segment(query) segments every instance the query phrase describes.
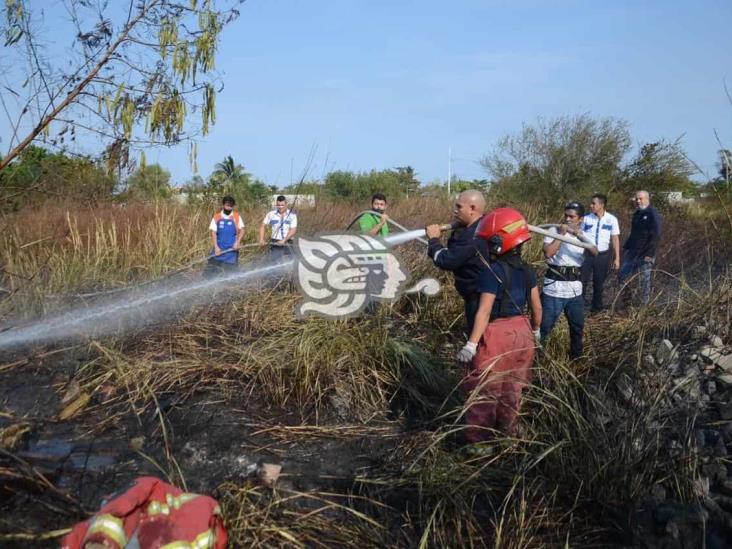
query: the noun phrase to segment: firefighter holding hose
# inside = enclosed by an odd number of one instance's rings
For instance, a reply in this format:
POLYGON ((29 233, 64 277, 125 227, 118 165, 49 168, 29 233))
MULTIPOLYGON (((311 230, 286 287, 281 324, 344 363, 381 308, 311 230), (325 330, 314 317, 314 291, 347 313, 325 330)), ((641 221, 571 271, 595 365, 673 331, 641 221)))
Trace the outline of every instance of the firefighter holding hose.
POLYGON ((480 274, 478 287, 479 305, 468 341, 458 354, 458 361, 472 364, 461 385, 466 401, 465 421, 467 425, 465 437, 467 443, 478 443, 490 440, 496 431, 511 435, 515 434, 522 390, 531 380, 531 369, 542 316, 542 309, 535 272, 521 257, 521 246, 531 238, 526 220, 517 210, 510 208, 498 208, 481 219, 475 230, 476 237, 486 244, 488 256, 479 256, 485 267, 480 274), (528 306, 531 318, 524 314, 528 306))
POLYGON ((232 196, 224 196, 222 200, 222 210, 214 215, 209 224, 209 230, 213 249, 213 253, 203 274, 205 278, 215 276, 236 268, 239 257, 239 249, 245 226, 242 218, 238 212, 234 210, 236 202, 232 196))
POLYGON ((452 233, 447 242, 447 247, 443 246, 440 240, 441 232, 444 228, 437 224, 428 225, 425 230, 429 240, 428 253, 435 266, 443 270, 452 271, 455 279, 455 288, 463 299, 467 330, 467 335, 471 333, 479 302, 478 284, 481 272, 485 269, 477 250, 481 249, 483 255, 487 255, 487 250, 483 249, 486 241, 474 238, 476 229, 485 209, 485 198, 479 190, 468 190, 459 194, 455 203, 454 212, 455 223, 460 228, 452 233))

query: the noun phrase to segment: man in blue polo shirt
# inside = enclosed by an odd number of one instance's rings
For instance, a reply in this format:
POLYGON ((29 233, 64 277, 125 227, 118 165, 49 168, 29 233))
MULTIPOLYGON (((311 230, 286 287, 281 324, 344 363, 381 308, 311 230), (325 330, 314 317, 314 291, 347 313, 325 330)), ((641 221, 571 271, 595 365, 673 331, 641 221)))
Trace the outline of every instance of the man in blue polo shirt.
POLYGON ((586 251, 584 261, 582 265, 582 280, 583 294, 587 294, 589 281, 592 280, 593 290, 591 312, 600 312, 603 308, 603 297, 604 283, 611 266, 617 272, 620 266, 619 224, 617 218, 606 211, 607 198, 604 194, 598 193, 592 196, 590 207, 591 213, 583 218, 582 228, 584 235, 598 248, 598 255, 594 256, 586 251))

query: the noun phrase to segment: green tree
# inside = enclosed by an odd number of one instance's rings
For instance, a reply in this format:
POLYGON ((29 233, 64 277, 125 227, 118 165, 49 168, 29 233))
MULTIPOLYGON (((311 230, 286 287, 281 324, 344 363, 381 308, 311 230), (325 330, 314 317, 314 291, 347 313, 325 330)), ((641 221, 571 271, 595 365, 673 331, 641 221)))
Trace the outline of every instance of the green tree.
POLYGON ((127 189, 126 193, 127 197, 139 200, 151 200, 166 199, 172 197, 172 189, 170 183, 170 173, 158 164, 152 164, 139 167, 127 180, 127 189))
POLYGON ((418 190, 420 186, 420 181, 416 178, 416 174, 414 170, 411 166, 406 166, 404 167, 396 167, 394 170, 398 176, 400 193, 402 192, 408 196, 414 195, 418 190))
POLYGON ((623 192, 628 193, 641 189, 654 193, 660 193, 672 191, 690 191, 696 188, 690 177, 694 170, 680 146, 679 142, 669 143, 662 140, 645 144, 640 149, 636 157, 631 160, 625 168, 619 187, 623 192))
POLYGON ((531 200, 554 210, 567 200, 596 191, 608 192, 613 189, 621 173, 621 162, 630 148, 631 140, 625 122, 609 118, 596 120, 587 115, 572 117, 563 117, 548 121, 541 120, 533 126, 524 126, 519 134, 505 137, 499 141, 495 151, 482 159, 481 163, 491 176, 490 196, 497 201, 513 202, 531 200))
MULTIPOLYGON (((303 181, 298 183, 294 183, 283 188, 283 194, 291 194, 314 195, 318 198, 323 192, 323 184, 318 181, 303 181)), ((277 188, 272 189, 273 194, 277 194, 277 188)))
POLYGON ((244 170, 243 166, 235 164, 233 156, 229 155, 223 160, 225 161, 216 164, 214 172, 212 174, 212 178, 217 178, 224 182, 224 184, 229 184, 240 179, 248 177, 248 175, 244 170))
POLYGON ((323 186, 323 192, 329 197, 361 202, 367 201, 375 192, 384 193, 390 201, 416 193, 420 183, 415 176, 414 170, 409 166, 390 170, 373 170, 369 172, 356 173, 347 171, 335 171, 328 174, 325 179, 323 186))
POLYGON ((719 159, 717 164, 718 174, 716 178, 713 182, 716 187, 721 188, 727 195, 729 197, 732 190, 732 151, 726 149, 718 150, 719 159))
POLYGON ((0 172, 0 210, 5 211, 13 211, 31 203, 36 204, 50 198, 57 201, 64 198, 82 202, 93 201, 111 197, 116 183, 115 179, 96 163, 86 157, 71 157, 61 153, 52 153, 41 147, 29 146, 17 157, 16 161, 0 172))
POLYGON ((238 204, 267 204, 272 189, 259 179, 254 179, 252 175, 245 170, 244 166, 236 163, 230 154, 223 161, 217 164, 208 181, 207 192, 212 201, 220 201, 221 197, 227 195, 233 196, 238 204))
POLYGON ((354 199, 356 192, 356 176, 353 172, 337 170, 339 171, 330 172, 326 177, 324 183, 324 190, 327 196, 338 199, 354 199))
POLYGON ((5 0, 0 30, 6 38, 3 59, 10 72, 8 81, 18 83, 12 88, 3 86, 0 92, 8 114, 16 131, 9 141, 9 152, 0 162, 0 171, 12 162, 33 142, 41 141, 54 145, 75 144, 79 133, 86 134, 85 143, 98 142, 104 150, 110 167, 127 161, 130 147, 148 148, 151 144, 176 144, 198 132, 205 135, 215 120, 215 57, 222 29, 239 15, 233 7, 238 0, 137 0, 93 2, 86 0, 66 0, 61 7, 48 7, 48 2, 39 0, 5 0), (58 39, 51 55, 44 55, 40 42, 48 43, 51 36, 58 39), (191 112, 200 113, 200 123, 195 127, 187 123, 191 112), (58 25, 56 9, 71 20, 67 26, 58 25), (48 28, 69 29, 69 37, 51 33, 48 28))

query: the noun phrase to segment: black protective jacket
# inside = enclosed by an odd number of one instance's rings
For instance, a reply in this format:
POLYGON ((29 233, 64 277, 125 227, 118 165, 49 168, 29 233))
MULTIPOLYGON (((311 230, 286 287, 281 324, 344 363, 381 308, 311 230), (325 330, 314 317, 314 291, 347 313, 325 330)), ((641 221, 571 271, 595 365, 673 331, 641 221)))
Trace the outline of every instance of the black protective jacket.
POLYGON ((645 209, 637 209, 634 213, 632 219, 631 232, 623 247, 632 257, 636 258, 651 257, 655 257, 661 233, 661 218, 656 209, 650 206, 645 209))
POLYGON ((447 248, 442 245, 439 238, 433 238, 429 240, 428 254, 438 268, 453 272, 455 280, 455 288, 461 296, 467 297, 478 293, 479 281, 481 271, 486 268, 478 254, 478 250, 488 261, 488 252, 486 240, 475 237, 475 231, 481 219, 477 219, 471 226, 454 230, 447 242, 447 248))

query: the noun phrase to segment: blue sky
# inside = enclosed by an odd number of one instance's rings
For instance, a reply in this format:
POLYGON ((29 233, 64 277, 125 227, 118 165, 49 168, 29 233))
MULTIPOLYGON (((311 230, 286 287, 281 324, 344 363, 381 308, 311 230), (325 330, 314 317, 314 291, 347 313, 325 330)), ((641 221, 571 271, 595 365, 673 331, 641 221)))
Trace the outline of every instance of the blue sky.
MULTIPOLYGON (((724 95, 723 78, 732 91, 732 4, 729 0, 661 1, 519 0, 515 1, 249 0, 240 6, 241 17, 224 32, 217 64, 226 86, 217 99, 217 122, 209 136, 199 142, 199 171, 205 177, 226 154, 269 183, 285 185, 300 175, 312 150, 316 151, 309 175, 315 178, 332 169, 363 170, 412 165, 424 182, 447 177, 448 147, 453 147, 453 172, 466 179, 487 176, 478 163, 502 135, 519 131, 522 124, 556 116, 588 113, 597 117, 617 117, 628 121, 635 146, 651 140, 680 138, 689 156, 713 174, 717 148, 715 128, 725 146, 732 149, 732 106, 724 95)), ((160 161, 180 183, 192 176, 186 146, 174 150, 149 151, 148 162, 160 161)))

